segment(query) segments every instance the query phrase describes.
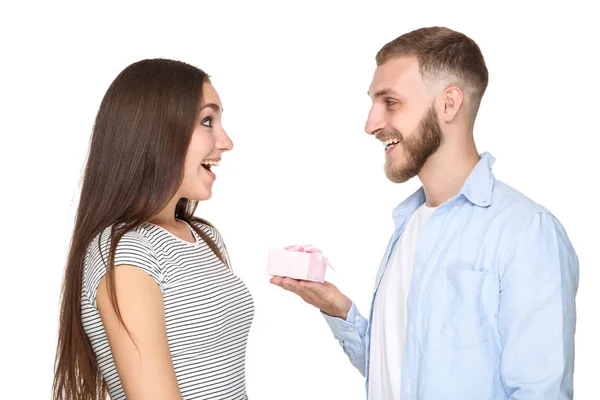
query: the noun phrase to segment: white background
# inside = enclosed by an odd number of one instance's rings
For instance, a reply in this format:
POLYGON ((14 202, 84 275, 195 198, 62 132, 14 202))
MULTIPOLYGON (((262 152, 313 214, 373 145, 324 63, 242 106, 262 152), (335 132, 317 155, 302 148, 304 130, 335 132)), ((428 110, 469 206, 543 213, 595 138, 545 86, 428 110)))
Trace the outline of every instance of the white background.
POLYGON ((575 398, 600 399, 597 374, 599 329, 598 180, 598 42, 597 20, 587 3, 567 0, 550 6, 545 2, 481 2, 329 1, 237 2, 213 0, 159 5, 97 2, 97 6, 43 2, 0 6, 0 67, 1 259, 1 398, 41 399, 50 397, 57 328, 59 290, 76 207, 81 175, 95 114, 106 89, 123 67, 144 58, 163 57, 183 60, 207 70, 225 105, 224 124, 236 146, 218 169, 213 199, 199 207, 198 214, 213 222, 221 231, 230 250, 234 271, 249 285, 257 309, 248 342, 247 383, 250 399, 364 399, 363 377, 351 366, 319 313, 293 295, 269 284, 264 272, 269 247, 311 243, 323 249, 338 271, 327 276, 368 313, 376 270, 392 229, 391 209, 419 186, 418 179, 402 185, 391 184, 383 174, 383 147, 363 131, 370 103, 366 93, 375 67, 374 56, 382 45, 405 32, 424 26, 444 25, 467 34, 481 46, 490 72, 490 83, 482 104, 475 133, 479 151, 490 151, 497 159, 495 175, 551 210, 566 228, 580 258, 581 277, 577 303, 575 398))

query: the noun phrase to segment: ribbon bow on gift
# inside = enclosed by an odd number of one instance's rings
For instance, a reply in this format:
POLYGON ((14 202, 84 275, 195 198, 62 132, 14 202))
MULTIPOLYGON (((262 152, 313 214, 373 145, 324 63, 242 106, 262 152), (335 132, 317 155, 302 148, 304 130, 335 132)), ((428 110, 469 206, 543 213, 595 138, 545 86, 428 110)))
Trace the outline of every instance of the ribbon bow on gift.
POLYGON ((328 260, 323 254, 321 250, 309 244, 310 245, 299 246, 301 245, 291 245, 284 248, 286 250, 290 251, 294 251, 308 253, 317 255, 319 258, 323 259, 328 267, 335 271, 334 267, 332 266, 328 260))

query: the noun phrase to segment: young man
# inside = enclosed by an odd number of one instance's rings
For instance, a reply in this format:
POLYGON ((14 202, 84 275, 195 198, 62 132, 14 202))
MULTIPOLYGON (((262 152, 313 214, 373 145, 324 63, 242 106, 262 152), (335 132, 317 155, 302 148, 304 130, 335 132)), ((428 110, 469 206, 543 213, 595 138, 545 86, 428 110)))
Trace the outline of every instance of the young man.
POLYGON ((494 159, 489 153, 478 154, 473 137, 473 127, 480 103, 488 82, 488 73, 482 53, 476 43, 465 35, 446 28, 421 28, 401 36, 384 46, 376 56, 377 65, 369 92, 373 102, 366 125, 366 132, 385 145, 385 173, 392 182, 402 183, 417 175, 424 186, 393 210, 395 229, 377 275, 370 317, 363 318, 354 304, 333 285, 275 278, 271 282, 295 293, 321 310, 351 362, 367 379, 367 393, 370 400, 407 399, 431 400, 450 399, 572 399, 575 319, 575 296, 578 284, 578 259, 563 227, 550 212, 494 177, 491 171, 494 159))

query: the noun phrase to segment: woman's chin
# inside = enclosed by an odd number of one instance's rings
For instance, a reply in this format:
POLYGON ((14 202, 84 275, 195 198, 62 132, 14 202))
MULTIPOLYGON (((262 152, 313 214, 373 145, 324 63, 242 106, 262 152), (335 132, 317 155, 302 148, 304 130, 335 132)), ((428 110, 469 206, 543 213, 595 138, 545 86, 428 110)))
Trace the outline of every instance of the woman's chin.
POLYGON ((212 188, 206 188, 206 189, 192 193, 191 192, 189 196, 184 196, 187 198, 194 201, 204 201, 209 200, 212 196, 212 188))

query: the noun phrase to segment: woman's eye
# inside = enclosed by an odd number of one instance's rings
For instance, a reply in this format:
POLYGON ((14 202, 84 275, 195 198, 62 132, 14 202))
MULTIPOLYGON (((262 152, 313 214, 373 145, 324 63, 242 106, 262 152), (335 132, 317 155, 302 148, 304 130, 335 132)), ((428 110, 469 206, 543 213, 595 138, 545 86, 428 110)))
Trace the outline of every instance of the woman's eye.
POLYGON ((208 117, 203 120, 202 121, 201 123, 203 126, 212 127, 212 118, 210 117, 208 117))

